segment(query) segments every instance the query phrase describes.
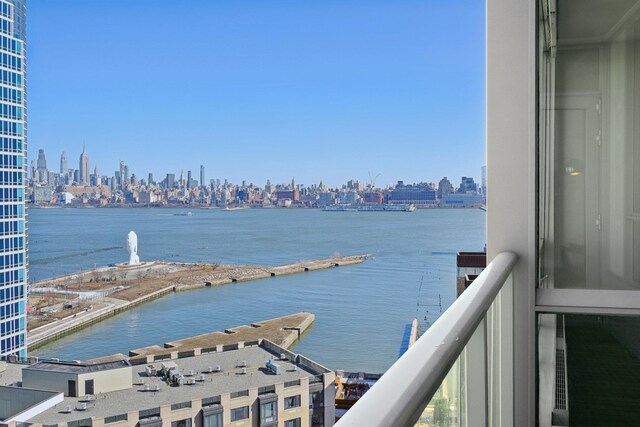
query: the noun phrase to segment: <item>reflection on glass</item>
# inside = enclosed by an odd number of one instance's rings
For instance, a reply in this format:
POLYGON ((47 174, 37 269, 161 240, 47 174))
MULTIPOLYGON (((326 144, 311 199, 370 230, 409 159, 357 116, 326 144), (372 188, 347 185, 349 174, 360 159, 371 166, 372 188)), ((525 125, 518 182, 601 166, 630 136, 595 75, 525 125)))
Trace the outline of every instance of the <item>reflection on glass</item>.
POLYGON ((454 365, 438 390, 423 412, 415 427, 457 427, 461 424, 459 423, 460 415, 460 358, 454 365))
POLYGON ((539 69, 539 158, 541 265, 542 286, 561 288, 622 289, 640 289, 640 279, 637 270, 640 259, 640 237, 636 231, 640 221, 640 3, 634 0, 590 2, 586 4, 578 0, 558 0, 553 10, 549 2, 541 2, 539 69))

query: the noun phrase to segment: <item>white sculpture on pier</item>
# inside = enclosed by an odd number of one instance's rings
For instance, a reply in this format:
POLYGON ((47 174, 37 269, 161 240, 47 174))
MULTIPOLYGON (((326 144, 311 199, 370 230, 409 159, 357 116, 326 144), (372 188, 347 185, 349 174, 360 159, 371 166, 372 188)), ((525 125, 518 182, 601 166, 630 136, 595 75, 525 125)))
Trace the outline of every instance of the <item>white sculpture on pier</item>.
POLYGON ((130 231, 127 235, 126 242, 129 255, 129 265, 136 265, 140 264, 140 260, 137 253, 138 249, 138 242, 137 235, 134 231, 130 231))

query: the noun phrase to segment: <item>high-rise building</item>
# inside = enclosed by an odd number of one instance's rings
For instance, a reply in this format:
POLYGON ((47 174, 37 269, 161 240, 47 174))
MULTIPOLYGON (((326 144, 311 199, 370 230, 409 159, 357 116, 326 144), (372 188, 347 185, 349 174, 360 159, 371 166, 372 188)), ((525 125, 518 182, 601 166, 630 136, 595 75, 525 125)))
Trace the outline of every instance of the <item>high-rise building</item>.
POLYGON ((97 186, 101 184, 100 179, 98 172, 97 166, 94 166, 94 172, 90 177, 90 185, 95 186, 97 186))
POLYGON ((464 177, 464 175, 461 179, 461 183, 458 192, 461 193, 473 192, 477 192, 477 185, 472 177, 464 177))
POLYGON ((125 165, 124 168, 123 183, 123 188, 129 185, 130 182, 129 167, 128 165, 125 165))
MULTIPOLYGON (((3 244, 0 253, 0 324, 2 335, 0 339, 0 356, 14 355, 25 359, 27 350, 26 329, 27 282, 28 276, 26 250, 25 181, 25 162, 27 146, 26 139, 25 60, 26 54, 25 45, 25 0, 0 0, 0 64, 4 70, 0 75, 0 81, 7 95, 0 100, 1 107, 9 117, 0 120, 0 149, 2 156, 9 159, 3 168, 4 179, 0 183, 0 189, 6 196, 0 202, 0 217, 3 227, 3 244)), ((38 164, 46 171, 46 161, 41 165, 39 156, 38 164)), ((43 181, 48 177, 43 176, 43 181)), ((42 157, 44 162, 44 151, 42 157)))
POLYGON ((447 177, 442 177, 444 178, 440 180, 438 187, 438 198, 441 199, 445 195, 449 194, 453 192, 453 186, 447 177))
POLYGON ((175 184, 175 174, 167 174, 166 179, 166 186, 169 190, 170 189, 174 188, 175 184))
POLYGON ((119 168, 119 175, 118 173, 116 174, 118 178, 118 185, 122 190, 125 186, 125 178, 124 180, 125 174, 125 165, 124 161, 120 161, 119 168))
POLYGON ((78 183, 81 185, 89 185, 90 181, 89 158, 86 152, 86 146, 83 145, 83 150, 80 156, 78 173, 79 179, 78 183))
POLYGON ((192 174, 193 173, 189 170, 187 173, 187 179, 186 186, 189 190, 191 188, 192 174))
POLYGON ((203 187, 206 185, 205 182, 205 169, 204 165, 200 165, 200 186, 203 187))
POLYGON ((485 165, 481 167, 481 189, 483 197, 484 198, 486 199, 487 185, 487 166, 485 165))
POLYGON ((153 180, 153 175, 154 174, 150 173, 148 175, 148 184, 149 186, 153 185, 154 181, 153 180))
POLYGON ((64 150, 61 155, 60 162, 60 175, 66 175, 68 171, 68 164, 67 160, 66 153, 64 150))
POLYGON ((36 182, 44 184, 48 183, 47 182, 47 164, 45 154, 43 149, 39 149, 38 154, 36 173, 35 178, 36 182))

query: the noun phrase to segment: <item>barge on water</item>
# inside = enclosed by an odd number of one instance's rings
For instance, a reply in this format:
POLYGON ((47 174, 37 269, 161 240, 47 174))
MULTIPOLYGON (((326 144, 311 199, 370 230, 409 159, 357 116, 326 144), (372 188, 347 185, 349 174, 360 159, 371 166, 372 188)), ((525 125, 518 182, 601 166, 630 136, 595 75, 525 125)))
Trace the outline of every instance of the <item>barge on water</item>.
POLYGON ((414 204, 337 204, 335 205, 328 205, 322 210, 327 211, 355 211, 359 212, 362 211, 369 212, 380 211, 403 212, 413 212, 416 208, 414 204))

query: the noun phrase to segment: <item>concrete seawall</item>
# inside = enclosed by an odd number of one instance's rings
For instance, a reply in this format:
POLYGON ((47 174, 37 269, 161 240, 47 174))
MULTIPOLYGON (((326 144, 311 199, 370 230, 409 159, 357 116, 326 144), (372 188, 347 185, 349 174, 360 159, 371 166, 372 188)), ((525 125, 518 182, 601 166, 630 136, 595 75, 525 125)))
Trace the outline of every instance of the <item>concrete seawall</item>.
POLYGON ((128 310, 145 303, 162 297, 175 291, 175 286, 171 286, 144 296, 130 302, 112 299, 107 307, 100 308, 94 311, 81 313, 59 320, 29 331, 28 338, 28 349, 33 350, 69 334, 99 322, 124 311, 128 310))
MULTIPOLYGON (((72 333, 142 304, 162 297, 173 292, 179 292, 232 283, 263 279, 285 275, 294 274, 362 263, 371 255, 359 255, 355 256, 339 257, 313 261, 304 261, 288 265, 264 268, 253 274, 233 276, 220 279, 188 284, 180 284, 176 283, 129 301, 106 297, 104 301, 107 306, 73 315, 44 325, 29 331, 27 347, 31 351, 72 333)), ((301 322, 305 325, 297 327, 297 333, 290 334, 277 344, 288 347, 297 340, 304 331, 313 323, 313 319, 307 319, 301 322)), ((63 282, 65 278, 56 278, 55 282, 63 282)), ((92 272, 77 273, 86 275, 92 272)), ((70 275, 66 277, 78 276, 70 275)))

